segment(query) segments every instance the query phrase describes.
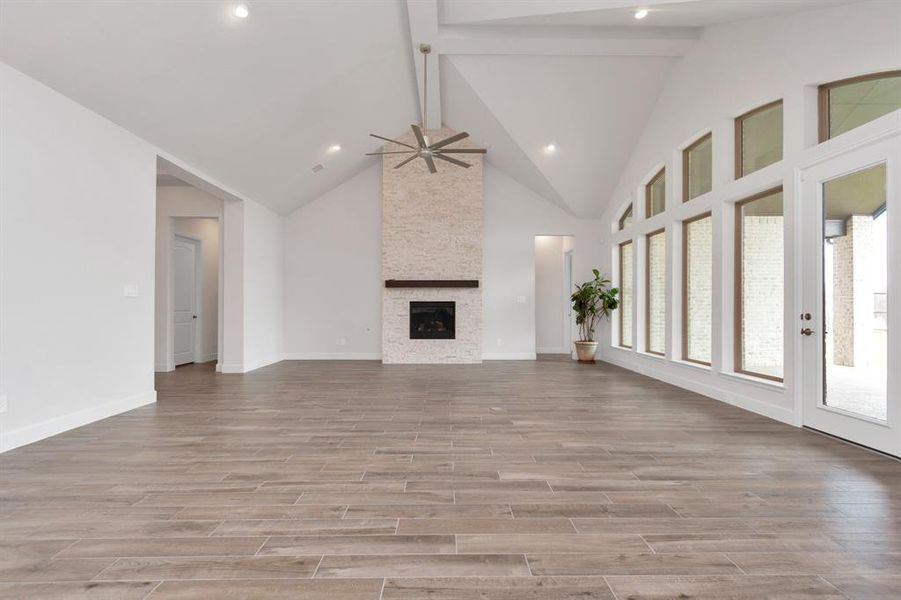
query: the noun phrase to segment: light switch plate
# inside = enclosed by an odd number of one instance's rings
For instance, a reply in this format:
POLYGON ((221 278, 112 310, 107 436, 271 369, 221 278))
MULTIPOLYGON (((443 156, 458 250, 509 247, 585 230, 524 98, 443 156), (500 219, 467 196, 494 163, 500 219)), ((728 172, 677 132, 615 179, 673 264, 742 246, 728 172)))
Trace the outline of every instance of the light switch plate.
POLYGON ((516 302, 519 304, 524 304, 528 301, 527 300, 526 296, 521 295, 516 297, 516 302))
POLYGON ((138 285, 134 284, 125 284, 123 288, 123 293, 125 297, 139 297, 139 290, 138 285))

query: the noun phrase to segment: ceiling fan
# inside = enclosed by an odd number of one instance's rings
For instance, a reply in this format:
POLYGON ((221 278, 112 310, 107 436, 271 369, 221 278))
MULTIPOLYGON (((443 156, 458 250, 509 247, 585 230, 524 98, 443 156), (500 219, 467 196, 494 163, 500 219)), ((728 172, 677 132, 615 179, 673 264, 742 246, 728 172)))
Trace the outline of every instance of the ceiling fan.
POLYGON ((432 48, 427 44, 420 44, 420 51, 423 55, 423 94, 422 127, 412 123, 411 128, 417 142, 417 146, 375 134, 369 134, 375 138, 393 143, 409 149, 366 153, 370 155, 410 154, 412 155, 396 165, 395 169, 402 167, 417 158, 422 158, 433 175, 437 170, 434 159, 442 160, 468 169, 471 165, 447 154, 485 154, 487 149, 479 148, 447 148, 448 145, 469 137, 468 132, 461 132, 439 141, 430 144, 427 135, 427 60, 432 48))

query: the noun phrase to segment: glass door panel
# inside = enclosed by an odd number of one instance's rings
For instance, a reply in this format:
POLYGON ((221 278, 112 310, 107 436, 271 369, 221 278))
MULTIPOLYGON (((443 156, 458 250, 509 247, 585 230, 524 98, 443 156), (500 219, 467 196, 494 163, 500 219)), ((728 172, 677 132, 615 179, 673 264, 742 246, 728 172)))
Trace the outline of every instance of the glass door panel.
POLYGON ((886 165, 882 163, 823 183, 823 283, 825 343, 824 347, 825 383, 823 391, 823 405, 884 422, 887 418, 887 303, 888 299, 887 246, 886 165))
POLYGON ((802 421, 805 426, 896 456, 901 456, 901 305, 901 222, 898 218, 901 199, 901 134, 896 134, 817 163, 801 171, 798 209, 800 302, 794 327, 800 350, 799 372, 802 421))

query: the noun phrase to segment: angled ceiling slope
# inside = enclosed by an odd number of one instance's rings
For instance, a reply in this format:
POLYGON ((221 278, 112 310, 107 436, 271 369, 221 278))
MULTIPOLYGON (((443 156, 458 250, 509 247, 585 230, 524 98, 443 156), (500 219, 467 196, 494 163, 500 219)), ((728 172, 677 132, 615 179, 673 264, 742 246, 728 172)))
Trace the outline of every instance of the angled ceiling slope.
MULTIPOLYGON (((581 217, 597 217, 602 213, 653 108, 675 58, 666 57, 452 56, 448 60, 474 91, 506 132, 574 214, 581 217), (552 143, 557 147, 553 154, 545 153, 545 146, 552 143)), ((526 180, 522 170, 517 167, 511 174, 526 180)))
POLYGON ((288 213, 349 178, 375 161, 362 155, 380 146, 366 135, 369 131, 402 131, 419 120, 405 5, 402 1, 288 2, 253 0, 249 18, 240 21, 231 15, 232 1, 178 2, 165 1, 115 2, 91 0, 42 2, 5 0, 0 5, 0 59, 125 128, 235 190, 282 213, 288 213), (343 150, 330 155, 328 147, 339 143, 343 150), (326 167, 315 175, 310 168, 318 162, 326 167))
POLYGON ((445 122, 469 131, 476 143, 489 149, 485 161, 504 172, 535 192, 570 213, 570 208, 500 122, 494 114, 463 77, 451 60, 446 57, 441 59, 441 82, 442 110, 445 122))

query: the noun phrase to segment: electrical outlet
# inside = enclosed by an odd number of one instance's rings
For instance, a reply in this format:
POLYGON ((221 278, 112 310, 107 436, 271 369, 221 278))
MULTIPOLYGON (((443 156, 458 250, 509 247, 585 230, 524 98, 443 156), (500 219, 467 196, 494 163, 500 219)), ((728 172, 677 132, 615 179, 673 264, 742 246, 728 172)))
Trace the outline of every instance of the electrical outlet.
POLYGON ((336 339, 336 344, 339 346, 345 346, 346 344, 346 338, 342 337, 340 337, 336 339))
POLYGON ((125 284, 123 287, 123 295, 126 297, 139 297, 139 290, 138 285, 134 284, 125 284))
POLYGON ((4 395, 0 395, 0 413, 4 413, 7 412, 8 406, 8 399, 6 394, 2 394, 4 395))
POLYGON ((521 295, 516 297, 516 302, 519 304, 524 304, 528 301, 527 300, 526 296, 521 295))

